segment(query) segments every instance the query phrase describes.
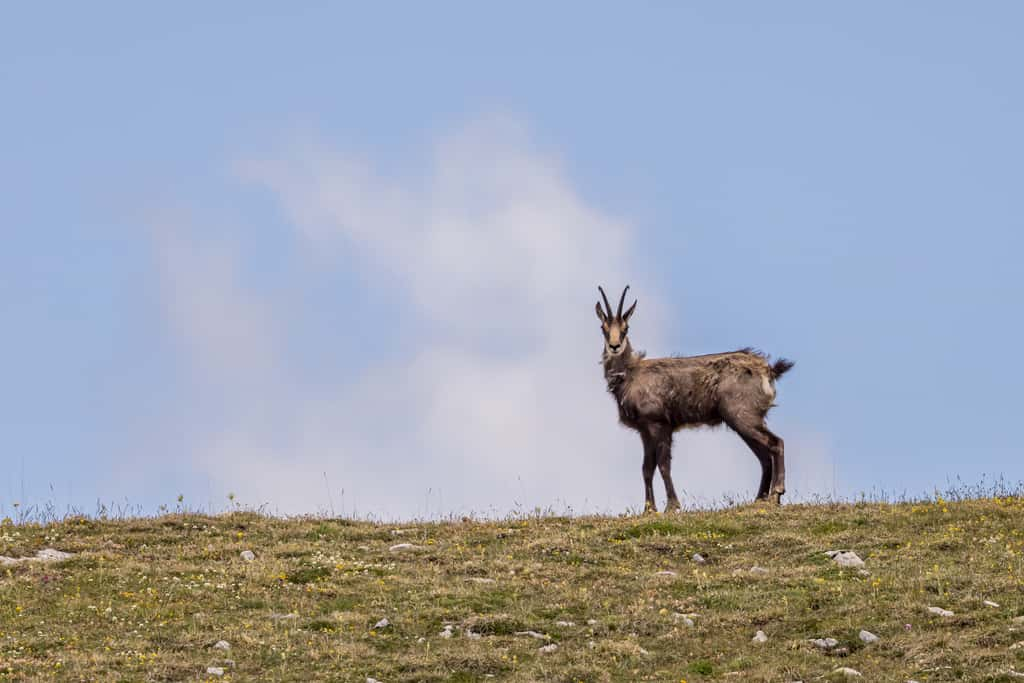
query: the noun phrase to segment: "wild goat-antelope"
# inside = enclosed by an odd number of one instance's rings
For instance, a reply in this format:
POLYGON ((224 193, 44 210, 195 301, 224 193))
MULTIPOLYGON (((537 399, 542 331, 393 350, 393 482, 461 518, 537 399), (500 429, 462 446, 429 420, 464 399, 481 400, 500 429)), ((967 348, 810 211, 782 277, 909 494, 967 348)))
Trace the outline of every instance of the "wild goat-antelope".
POLYGON ((628 338, 629 321, 636 309, 636 301, 623 313, 628 284, 613 315, 603 288, 599 287, 605 308, 598 301, 596 308, 605 341, 602 359, 608 390, 616 399, 621 423, 639 433, 643 443, 644 457, 642 470, 645 488, 645 512, 655 511, 653 479, 655 468, 660 470, 668 498, 666 512, 681 508, 671 477, 671 451, 674 432, 684 428, 725 423, 740 436, 760 462, 762 473, 757 499, 779 504, 785 489, 784 441, 767 428, 765 418, 776 396, 775 381, 794 365, 784 358, 770 364, 766 356, 749 348, 731 352, 698 356, 649 359, 633 351, 628 338))

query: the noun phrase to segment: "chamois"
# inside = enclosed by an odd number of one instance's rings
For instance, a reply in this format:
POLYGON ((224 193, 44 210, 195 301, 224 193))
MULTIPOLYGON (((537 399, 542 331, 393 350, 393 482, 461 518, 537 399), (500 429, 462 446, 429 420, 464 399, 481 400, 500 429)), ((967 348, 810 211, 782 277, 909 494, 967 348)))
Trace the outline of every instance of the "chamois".
POLYGON ((605 341, 602 361, 608 390, 616 399, 620 423, 639 432, 643 445, 644 457, 642 470, 645 488, 645 513, 656 510, 653 488, 654 467, 660 470, 668 498, 666 512, 681 509, 671 478, 671 454, 673 433, 684 428, 725 423, 741 437, 760 462, 762 473, 757 499, 780 504, 785 487, 784 441, 767 429, 765 418, 776 396, 775 381, 794 365, 790 360, 780 359, 771 365, 765 355, 749 348, 731 352, 698 356, 646 359, 643 353, 635 353, 628 339, 629 321, 637 305, 636 301, 623 313, 628 284, 621 296, 617 312, 614 316, 603 288, 599 287, 604 306, 598 301, 596 308, 605 341))

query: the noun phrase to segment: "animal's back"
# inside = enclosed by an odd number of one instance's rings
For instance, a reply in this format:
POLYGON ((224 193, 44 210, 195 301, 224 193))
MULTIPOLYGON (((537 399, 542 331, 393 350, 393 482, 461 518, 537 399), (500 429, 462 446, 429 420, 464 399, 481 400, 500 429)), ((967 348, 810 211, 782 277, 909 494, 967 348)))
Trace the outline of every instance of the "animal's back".
POLYGON ((743 401, 742 408, 764 413, 770 407, 775 396, 772 368, 763 354, 745 349, 737 351, 696 356, 638 359, 620 403, 623 422, 630 426, 639 420, 650 419, 670 424, 675 430, 696 425, 716 425, 723 421, 722 408, 739 407, 737 401, 743 401))

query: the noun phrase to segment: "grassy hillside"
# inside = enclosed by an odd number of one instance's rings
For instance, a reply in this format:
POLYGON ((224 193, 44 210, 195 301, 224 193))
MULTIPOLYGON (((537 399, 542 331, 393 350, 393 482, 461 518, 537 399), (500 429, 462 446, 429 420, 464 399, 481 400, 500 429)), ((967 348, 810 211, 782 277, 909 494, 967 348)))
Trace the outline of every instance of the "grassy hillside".
POLYGON ((1024 499, 1012 497, 948 502, 761 507, 649 517, 525 518, 492 522, 415 523, 400 526, 327 519, 280 520, 243 512, 214 517, 185 514, 116 521, 69 519, 47 525, 0 526, 0 555, 26 557, 47 546, 77 554, 62 562, 25 562, 0 568, 0 680, 168 680, 383 681, 802 681, 840 679, 837 667, 855 668, 865 681, 1013 681, 1024 668, 1024 622, 1013 618, 1024 614, 1024 499), (839 568, 824 551, 850 548, 866 560, 865 571, 839 568), (840 642, 828 652, 808 641, 826 636, 840 642), (867 645, 857 637, 864 628, 881 640, 867 645), (929 614, 929 606, 951 610, 952 617, 929 614), (758 629, 768 636, 764 643, 751 642, 758 629), (253 562, 239 557, 247 548, 256 553, 253 562), (213 647, 223 639, 231 649, 213 647))

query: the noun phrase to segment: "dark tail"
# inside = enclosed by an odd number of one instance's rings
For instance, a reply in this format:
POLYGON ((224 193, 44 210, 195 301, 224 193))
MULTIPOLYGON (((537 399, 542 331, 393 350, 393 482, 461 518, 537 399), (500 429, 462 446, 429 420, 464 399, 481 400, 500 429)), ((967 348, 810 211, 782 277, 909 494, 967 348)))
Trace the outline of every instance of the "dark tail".
POLYGON ((794 362, 784 358, 779 358, 771 367, 774 380, 779 378, 794 366, 794 362))

